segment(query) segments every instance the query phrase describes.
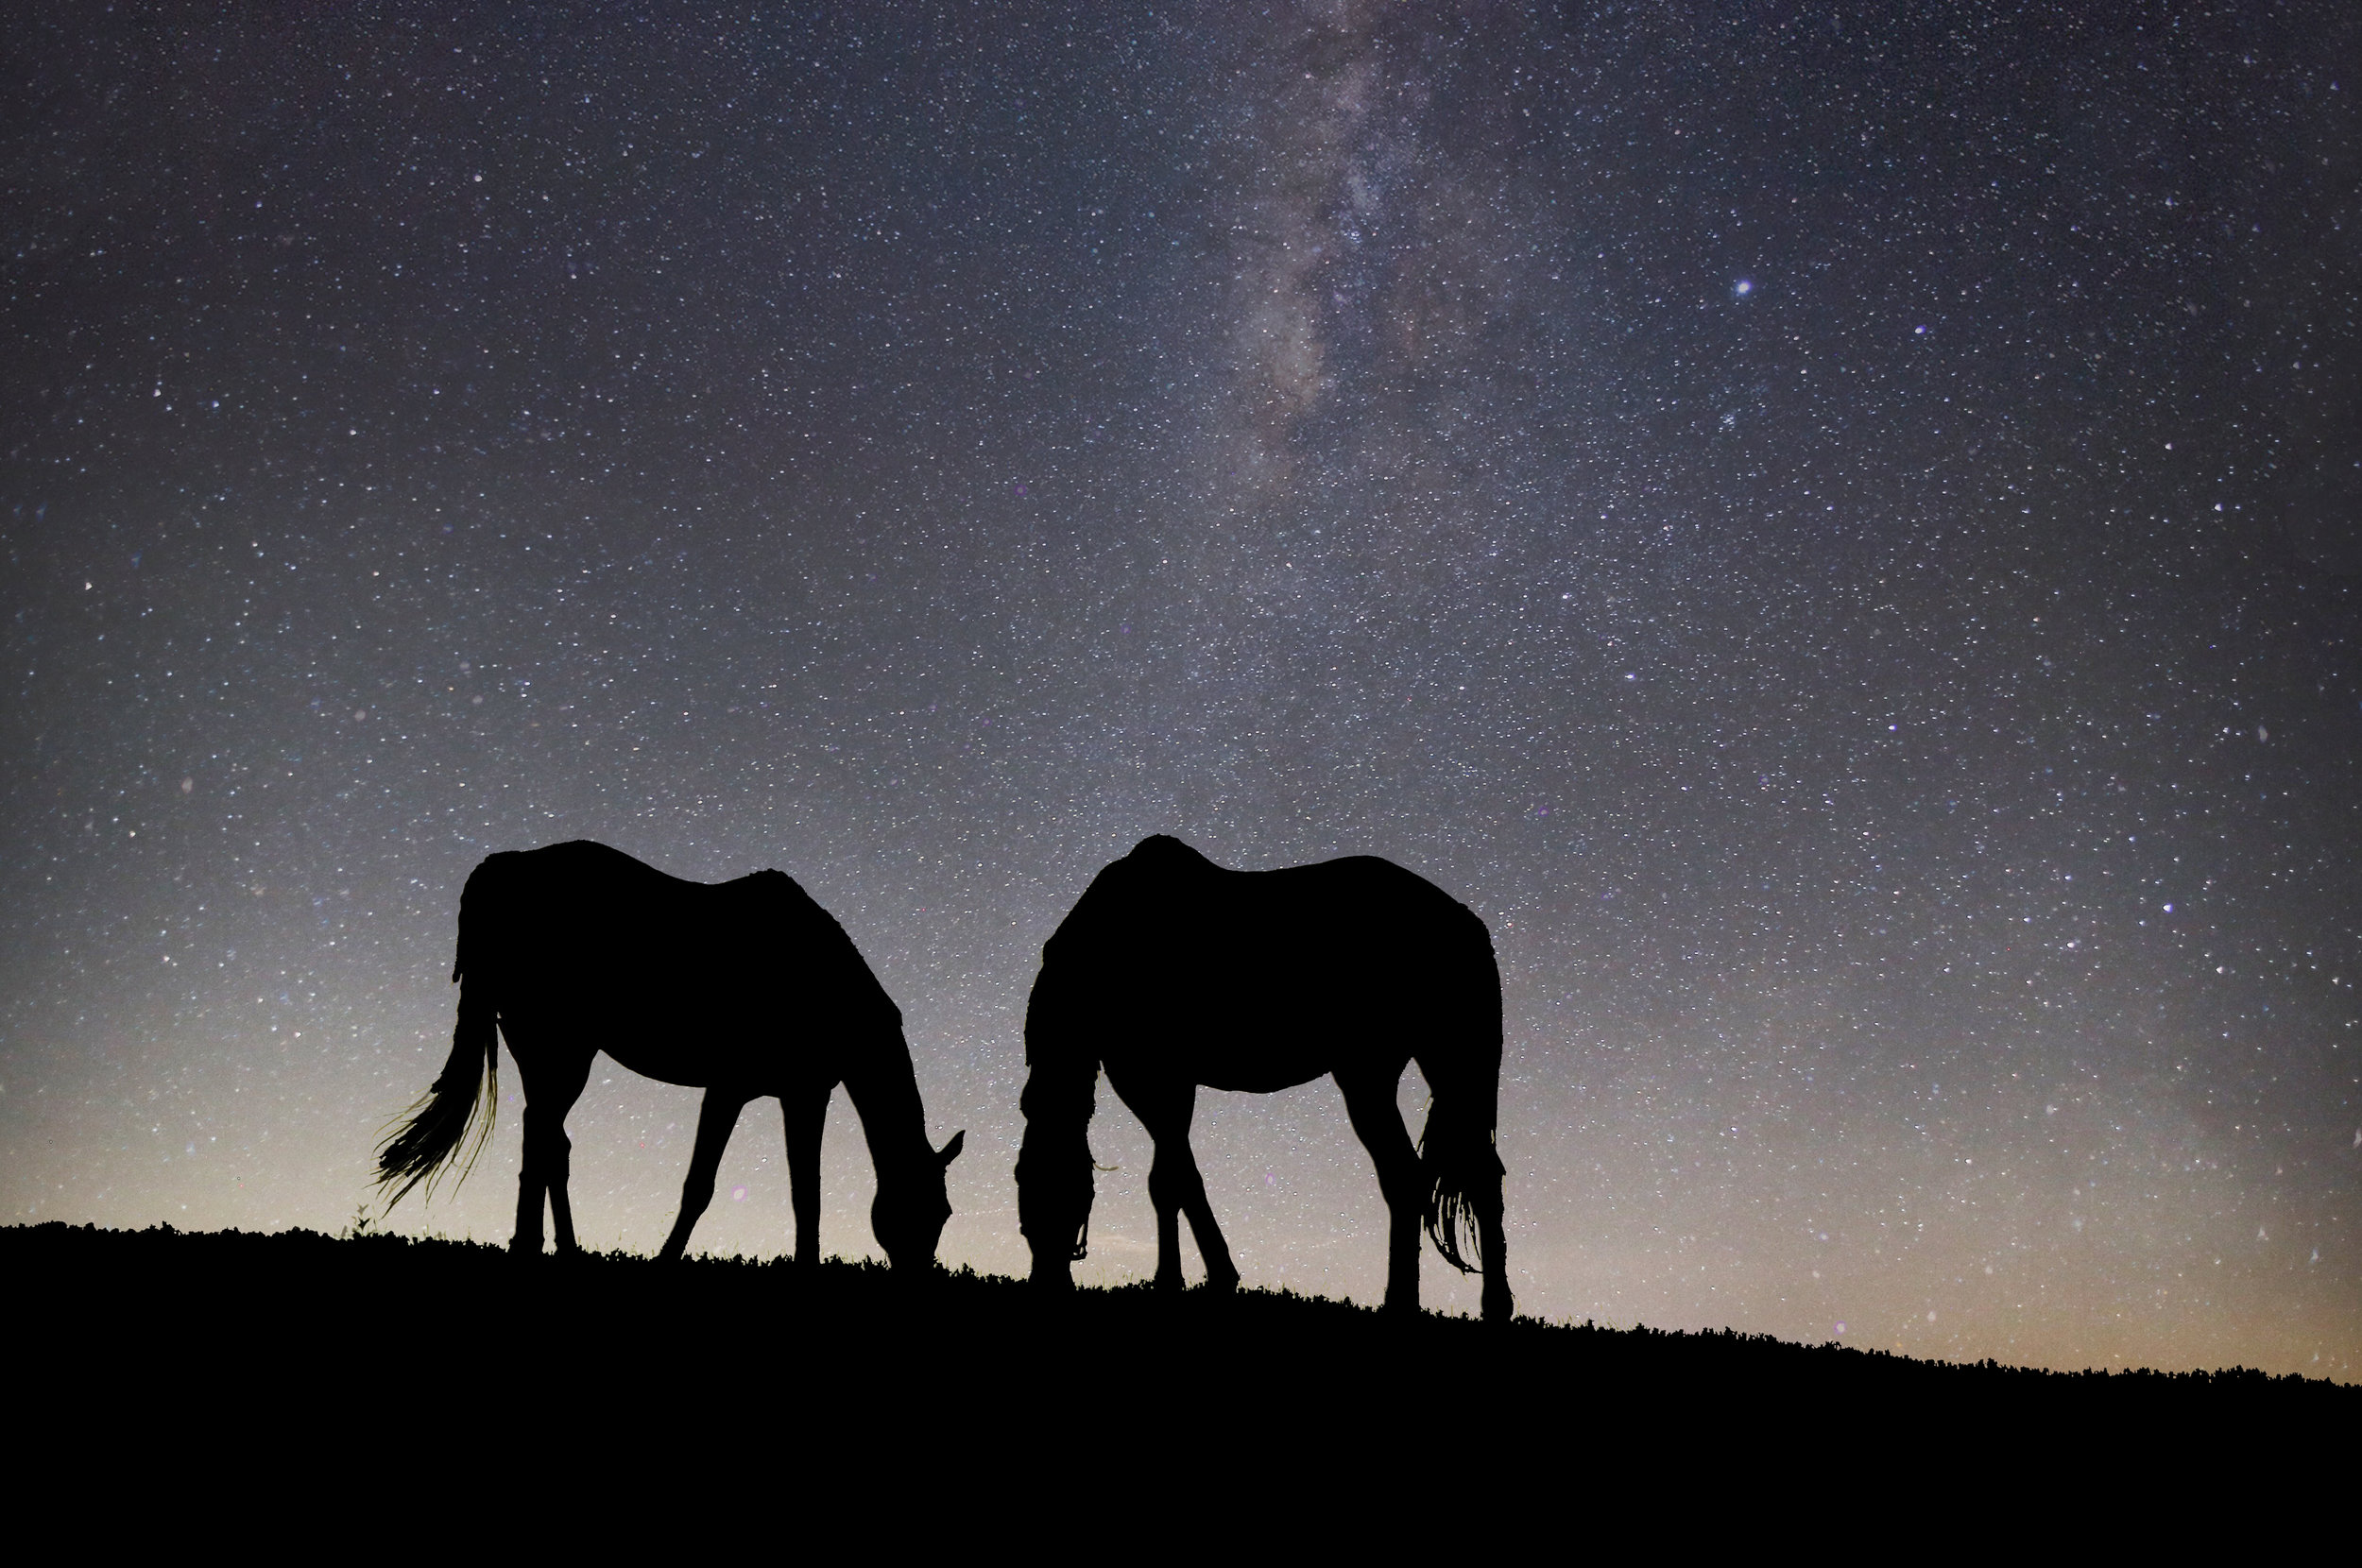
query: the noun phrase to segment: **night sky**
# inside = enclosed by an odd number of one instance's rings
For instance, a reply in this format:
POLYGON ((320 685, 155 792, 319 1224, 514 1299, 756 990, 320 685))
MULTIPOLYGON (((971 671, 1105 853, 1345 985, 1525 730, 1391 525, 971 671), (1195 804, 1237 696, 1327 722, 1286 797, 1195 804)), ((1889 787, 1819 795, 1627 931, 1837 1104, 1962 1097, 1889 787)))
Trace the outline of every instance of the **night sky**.
MULTIPOLYGON (((903 1010, 935 1142, 965 1127, 945 1261, 1021 1273, 1013 1189, 1024 1002, 1044 941, 1100 866, 1160 830, 1241 868, 1383 854, 1465 900, 1493 929, 1509 1008, 1502 1118, 1512 1279, 1523 1311, 2062 1366, 2246 1364, 2353 1379, 2362 1368, 2362 11, 2249 6, 1376 5, 536 9, 56 7, 14 17, 0 65, 0 1202, 15 1219, 341 1230, 369 1199, 371 1147, 448 1051, 457 892, 488 852, 590 837, 700 881, 781 868, 838 916, 903 1010)), ((1327 1082, 1273 1098, 1202 1094, 1195 1147, 1247 1283, 1378 1299, 1384 1207, 1327 1082)), ((698 1096, 600 1065, 570 1125, 585 1243, 653 1253, 673 1218, 698 1096)), ((697 1246, 774 1256, 792 1241, 777 1108, 745 1115, 697 1246)), ((1104 1094, 1089 1281, 1153 1270, 1145 1134, 1104 1094)), ((459 1197, 396 1208, 393 1229, 506 1239, 520 1131, 510 1073, 495 1143, 459 1197)), ((841 1094, 827 1146, 826 1250, 869 1254, 867 1154, 841 1094)), ((1427 1301, 1468 1312, 1475 1293, 1429 1253, 1427 1301)))

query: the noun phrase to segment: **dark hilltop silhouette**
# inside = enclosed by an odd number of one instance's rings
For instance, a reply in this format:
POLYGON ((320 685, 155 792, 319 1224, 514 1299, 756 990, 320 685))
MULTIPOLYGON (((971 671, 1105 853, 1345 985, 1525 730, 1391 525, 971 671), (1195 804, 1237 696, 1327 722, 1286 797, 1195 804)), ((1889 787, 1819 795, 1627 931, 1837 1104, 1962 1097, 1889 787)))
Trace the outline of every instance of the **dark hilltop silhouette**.
POLYGON ((943 1552, 1119 1550, 1214 1560, 1259 1513, 1291 1514, 1328 1546, 1362 1531, 1381 1535, 1368 1560, 1425 1530, 1450 1536, 1449 1550, 1512 1528, 1568 1545, 1624 1529, 1684 1542, 1743 1527, 1751 1538, 1841 1542, 1880 1510, 1903 1515, 1877 1542, 1979 1540, 2023 1548, 2046 1512, 2069 1512, 2115 1542, 2144 1516, 2174 1526, 2331 1518, 2350 1459, 2362 1389, 2258 1372, 2057 1372, 1940 1362, 1758 1336, 1408 1315, 1261 1289, 1172 1295, 1143 1286, 1057 1294, 960 1269, 914 1292, 881 1265, 583 1254, 564 1269, 516 1268, 492 1245, 381 1236, 102 1231, 53 1223, 0 1227, 0 1270, 11 1283, 11 1414, 26 1436, 12 1472, 25 1518, 114 1530, 120 1514, 186 1533, 221 1517, 256 1541, 317 1509, 337 1528, 404 1546, 576 1529, 610 1541, 652 1517, 676 1543, 685 1509, 730 1510, 943 1552), (205 1512, 168 1511, 156 1486, 212 1470, 205 1512), (60 1509, 60 1489, 104 1489, 105 1512, 60 1509))
POLYGON ((878 1176, 871 1227, 897 1268, 930 1268, 950 1212, 943 1170, 962 1148, 964 1133, 933 1150, 899 1011, 838 923, 786 875, 771 869, 714 886, 676 879, 604 844, 582 841, 488 857, 471 874, 462 895, 454 979, 462 988, 453 1051, 432 1089, 380 1150, 379 1184, 394 1187, 387 1206, 457 1162, 463 1176, 488 1132, 496 1104, 499 1040, 505 1035, 524 1086, 524 1141, 513 1252, 540 1253, 545 1194, 560 1253, 578 1252, 567 1189, 571 1146, 563 1126, 599 1050, 646 1078, 706 1090, 680 1215, 659 1255, 676 1260, 712 1195, 715 1171, 739 1115, 749 1099, 775 1095, 783 1111, 799 1265, 818 1262, 819 1151, 830 1097, 844 1082, 861 1117, 878 1176), (482 1129, 463 1157, 471 1123, 482 1129))
POLYGON ((1087 1134, 1100 1070, 1155 1141, 1149 1188, 1158 1225, 1157 1287, 1181 1287, 1177 1215, 1186 1212, 1217 1292, 1239 1282, 1187 1140, 1198 1086, 1268 1094, 1332 1074, 1373 1161, 1390 1211, 1386 1307, 1416 1313, 1421 1225, 1445 1258, 1464 1272, 1481 1270, 1484 1319, 1506 1323, 1514 1311, 1502 1248, 1502 1166, 1494 1148, 1503 1021, 1498 966, 1483 921, 1431 883, 1385 860, 1363 856, 1265 872, 1226 871, 1175 838, 1155 835, 1103 870, 1045 946, 1026 1020, 1025 1132, 1017 1170, 1020 1224, 1031 1249, 1036 1284, 1070 1288, 1070 1262, 1085 1256, 1094 1187, 1087 1134), (1415 1058, 1433 1094, 1425 1131, 1415 1150, 1395 1104, 1401 1072, 1415 1058))

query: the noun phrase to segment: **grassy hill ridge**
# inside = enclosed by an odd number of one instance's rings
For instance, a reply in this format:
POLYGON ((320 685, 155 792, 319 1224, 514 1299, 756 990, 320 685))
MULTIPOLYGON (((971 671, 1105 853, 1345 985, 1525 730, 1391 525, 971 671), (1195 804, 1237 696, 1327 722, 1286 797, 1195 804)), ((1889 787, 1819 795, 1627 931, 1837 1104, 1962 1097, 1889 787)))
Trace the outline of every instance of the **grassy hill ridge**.
POLYGON ((348 1336, 434 1343, 458 1331, 490 1350, 560 1341, 576 1353, 608 1340, 608 1354, 639 1359, 667 1343, 694 1344, 720 1325, 767 1324, 786 1351, 800 1338, 857 1355, 956 1363, 963 1348, 1003 1367, 1025 1356, 1063 1365, 1087 1355, 1280 1367, 1293 1357, 1319 1368, 1359 1355, 1474 1363, 1527 1382, 1578 1379, 1594 1394, 1614 1384, 1810 1388, 1823 1395, 2108 1400, 2145 1391, 2274 1401, 2291 1409, 2315 1404, 2362 1417, 2362 1388, 2248 1369, 2076 1372, 1921 1360, 1880 1350, 1783 1341, 1765 1335, 1550 1324, 1524 1317, 1502 1328, 1429 1313, 1403 1322, 1372 1308, 1280 1290, 1244 1289, 1228 1298, 1160 1295, 1143 1284, 1046 1300, 1020 1281, 957 1270, 916 1285, 879 1264, 830 1260, 806 1274, 785 1259, 693 1257, 670 1267, 626 1253, 519 1259, 488 1243, 383 1235, 104 1230, 56 1222, 0 1228, 0 1269, 41 1287, 19 1304, 71 1337, 128 1312, 153 1330, 160 1302, 223 1345, 285 1346, 348 1336), (472 1303, 459 1331, 451 1314, 461 1301, 472 1303))
POLYGON ((1491 1526, 1564 1534, 1645 1520, 1679 1537, 1703 1526, 1750 1530, 1810 1506, 1917 1530, 1934 1517, 2000 1547, 2053 1515, 2114 1532, 2131 1499, 2158 1522, 2240 1496, 2332 1496, 2362 1409, 2362 1389, 2251 1371, 2073 1372, 1962 1365, 1745 1335, 1414 1318, 1276 1291, 1164 1296, 1144 1286, 1045 1298, 1019 1281, 954 1271, 915 1281, 874 1264, 595 1256, 519 1258, 488 1244, 385 1236, 103 1231, 54 1223, 0 1229, 14 1426, 39 1438, 16 1492, 110 1514, 153 1491, 231 1517, 334 1536, 375 1528, 381 1499, 526 1533, 562 1527, 593 1543, 626 1526, 676 1539, 683 1519, 773 1503, 946 1546, 1035 1529, 1040 1541, 1122 1543, 1159 1557, 1215 1520, 1280 1519, 1309 1549, 1335 1556, 1348 1538, 1392 1557, 1415 1539, 1456 1551, 1471 1508, 1491 1526))

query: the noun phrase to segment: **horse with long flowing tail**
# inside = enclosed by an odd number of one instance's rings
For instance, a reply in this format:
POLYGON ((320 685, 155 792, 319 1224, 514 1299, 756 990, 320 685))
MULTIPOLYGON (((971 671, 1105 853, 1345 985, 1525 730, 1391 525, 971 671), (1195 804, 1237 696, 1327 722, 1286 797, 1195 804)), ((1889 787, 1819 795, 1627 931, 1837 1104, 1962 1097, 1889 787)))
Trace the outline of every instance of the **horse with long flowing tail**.
POLYGON ((1100 1070, 1155 1139, 1149 1191, 1157 1220, 1157 1287, 1182 1287, 1177 1216, 1187 1213, 1213 1289, 1234 1288, 1239 1279, 1187 1140, 1198 1086, 1268 1094, 1331 1074, 1374 1163, 1390 1213, 1386 1308, 1416 1312, 1422 1228, 1448 1264, 1482 1275, 1481 1308, 1486 1321, 1507 1321, 1514 1309, 1503 1253, 1503 1167, 1495 1149, 1503 1015, 1498 964, 1484 922, 1431 883, 1380 858, 1356 857, 1261 873, 1224 870, 1176 839, 1156 835, 1102 870, 1046 946, 1026 1017, 1025 1130, 1017 1169, 1020 1227, 1031 1248, 1036 1285, 1070 1288, 1070 1264, 1086 1255, 1094 1167, 1087 1136, 1100 1070), (1427 1124, 1415 1148, 1395 1104, 1400 1074, 1415 1059, 1433 1094, 1427 1124))
POLYGON ((659 1256, 676 1260, 712 1197, 715 1172, 742 1109, 755 1098, 777 1096, 783 1109, 798 1264, 818 1262, 819 1152, 829 1099, 842 1082, 859 1113, 878 1176, 871 1228, 897 1270, 931 1267, 950 1210, 944 1172, 965 1137, 932 1148, 900 1014, 840 925, 786 875, 773 870, 710 886, 672 878, 602 844, 581 841, 488 857, 469 877, 461 900, 455 980, 462 986, 453 1050, 433 1087, 379 1150, 378 1184, 394 1189, 386 1206, 455 1167, 463 1180, 496 1114, 499 1043, 505 1035, 525 1091, 523 1155, 513 1251, 541 1252, 545 1197, 560 1253, 577 1251, 568 1189, 571 1145, 563 1127, 600 1049, 629 1069, 660 1082, 706 1089, 680 1213, 659 1256))

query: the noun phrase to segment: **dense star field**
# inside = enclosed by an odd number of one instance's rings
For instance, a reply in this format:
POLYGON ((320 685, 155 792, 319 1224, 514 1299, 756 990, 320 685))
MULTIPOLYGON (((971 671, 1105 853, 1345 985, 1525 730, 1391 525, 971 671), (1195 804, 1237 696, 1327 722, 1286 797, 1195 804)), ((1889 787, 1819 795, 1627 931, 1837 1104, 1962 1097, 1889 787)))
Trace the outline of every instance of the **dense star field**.
MULTIPOLYGON (((2362 1368, 2362 650, 2359 15, 2349 6, 1287 5, 240 10, 57 7, 13 24, 0 137, 0 497, 8 700, 0 708, 0 1202, 18 1219, 338 1229, 367 1202, 372 1144, 443 1063, 457 892, 486 853, 588 837, 702 881, 781 868, 838 916, 902 1008, 935 1142, 965 1127, 945 1260, 1020 1271, 1013 1187, 1024 1002, 1043 942, 1100 866, 1159 830, 1237 867, 1383 854, 1465 900, 1492 928, 1508 1001, 1500 1146, 1521 1310, 2053 1366, 2247 1364, 2352 1380, 2362 1368)), ((1327 1082, 1268 1099, 1202 1094, 1195 1144, 1246 1281, 1374 1301, 1383 1287, 1383 1203, 1327 1082)), ((698 1097, 601 1067, 573 1119, 575 1210, 588 1244, 653 1252, 672 1219, 698 1097)), ((696 1246, 772 1256, 791 1236, 776 1106, 745 1117, 696 1246)), ((1103 1093, 1089 1281, 1153 1268, 1145 1135, 1103 1093)), ((496 1240, 508 1234, 519 1129, 513 1099, 472 1181, 378 1222, 496 1240)), ((868 1253, 869 1162, 840 1094, 826 1155, 828 1251, 868 1253)), ((1468 1311, 1475 1290, 1429 1255, 1429 1302, 1468 1311)))

